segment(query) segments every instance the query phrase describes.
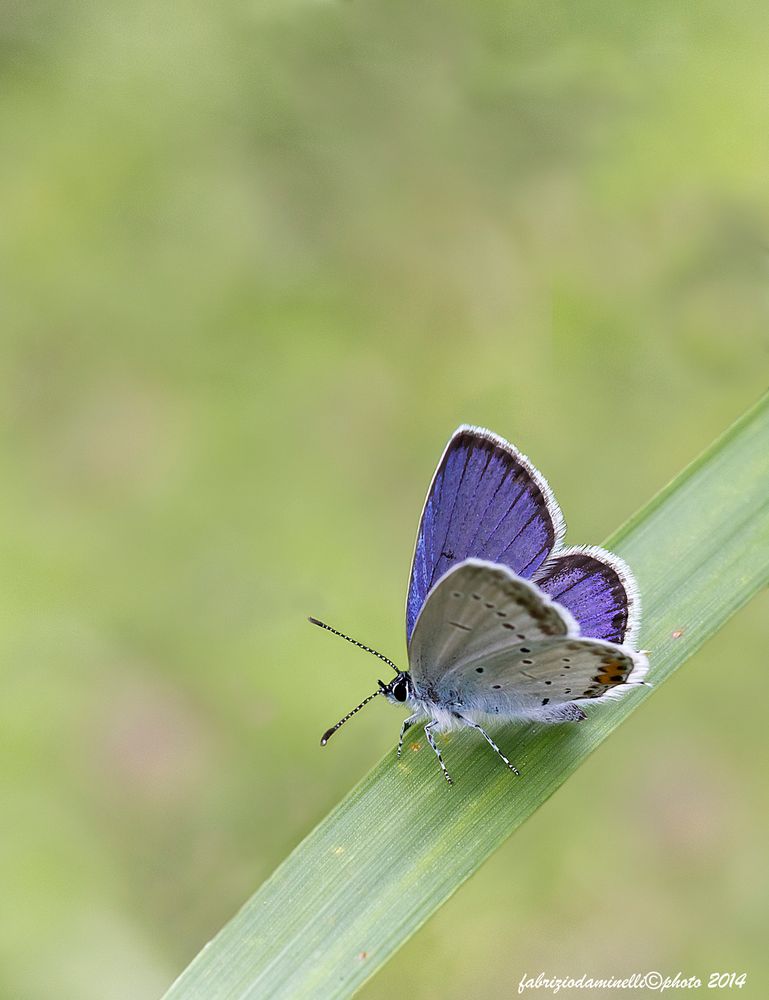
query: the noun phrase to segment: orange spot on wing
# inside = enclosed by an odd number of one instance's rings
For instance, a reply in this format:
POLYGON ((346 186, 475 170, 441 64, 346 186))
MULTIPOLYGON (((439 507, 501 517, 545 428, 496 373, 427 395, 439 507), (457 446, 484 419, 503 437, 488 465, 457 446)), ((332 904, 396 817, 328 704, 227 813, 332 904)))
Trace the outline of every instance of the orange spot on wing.
POLYGON ((605 685, 611 686, 624 682, 628 672, 626 664, 616 659, 608 659, 603 662, 603 669, 595 678, 598 683, 605 685))

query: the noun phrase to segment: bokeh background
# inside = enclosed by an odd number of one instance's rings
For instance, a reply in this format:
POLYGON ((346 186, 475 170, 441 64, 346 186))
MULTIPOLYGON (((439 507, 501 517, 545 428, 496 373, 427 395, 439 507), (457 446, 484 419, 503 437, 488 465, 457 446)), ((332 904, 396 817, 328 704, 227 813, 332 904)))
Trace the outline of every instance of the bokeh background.
MULTIPOLYGON (((769 365, 769 111, 768 6, 756 3, 362 2, 8 2, 0 7, 2 391, 2 693, 0 697, 0 996, 28 1000, 133 1000, 157 995, 304 835, 397 739, 398 713, 377 703, 322 754, 318 734, 372 688, 375 662, 304 623, 312 612, 404 661, 403 604, 411 550, 424 492, 447 436, 463 420, 487 425, 516 442, 548 475, 567 515, 570 542, 600 542, 761 394, 769 365)), ((665 685, 391 962, 361 993, 368 1000, 513 996, 522 974, 746 971, 756 995, 766 996, 767 855, 766 618, 765 593, 665 685)))

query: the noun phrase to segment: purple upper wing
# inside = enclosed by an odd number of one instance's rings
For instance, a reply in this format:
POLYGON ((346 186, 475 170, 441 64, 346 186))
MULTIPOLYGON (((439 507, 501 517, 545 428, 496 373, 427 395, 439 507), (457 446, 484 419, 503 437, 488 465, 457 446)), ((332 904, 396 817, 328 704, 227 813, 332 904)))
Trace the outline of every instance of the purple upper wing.
POLYGON ((565 528, 561 512, 545 479, 522 454, 502 438, 482 428, 462 426, 452 437, 438 466, 427 496, 417 536, 407 601, 407 639, 411 636, 416 619, 430 589, 450 567, 467 558, 474 557, 504 564, 522 577, 531 577, 560 544, 565 528))
POLYGON ((569 610, 578 622, 583 636, 607 640, 620 644, 625 643, 632 644, 637 630, 640 614, 640 606, 637 589, 632 573, 622 559, 611 553, 596 547, 580 547, 564 550, 549 560, 536 575, 533 581, 554 600, 569 610))

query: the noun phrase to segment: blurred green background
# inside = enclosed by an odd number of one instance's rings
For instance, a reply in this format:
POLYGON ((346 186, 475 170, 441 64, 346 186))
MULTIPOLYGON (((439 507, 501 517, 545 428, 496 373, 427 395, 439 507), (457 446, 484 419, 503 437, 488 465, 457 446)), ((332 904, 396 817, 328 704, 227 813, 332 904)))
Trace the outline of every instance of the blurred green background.
MULTIPOLYGON (((570 542, 599 542, 695 456, 764 390, 769 359, 769 108, 768 7, 757 3, 341 2, 15 3, 0 6, 0 293, 2 297, 2 695, 0 699, 0 996, 28 1000, 124 1000, 157 996, 283 857, 397 739, 400 714, 375 703, 322 754, 318 735, 372 688, 377 664, 303 621, 312 612, 405 663, 403 609, 410 555, 424 493, 448 434, 463 420, 487 425, 517 443, 549 477, 567 516, 570 542)), ((368 1000, 513 996, 522 974, 746 971, 757 995, 766 995, 768 760, 764 704, 755 683, 766 671, 765 593, 649 701, 361 993, 368 1000)))

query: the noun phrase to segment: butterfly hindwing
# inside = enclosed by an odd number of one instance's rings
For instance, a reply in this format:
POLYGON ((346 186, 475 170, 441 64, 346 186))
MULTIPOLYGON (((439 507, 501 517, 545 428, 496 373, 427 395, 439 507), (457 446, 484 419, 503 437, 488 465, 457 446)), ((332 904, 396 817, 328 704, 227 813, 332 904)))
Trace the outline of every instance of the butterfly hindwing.
POLYGON ((553 550, 559 547, 565 528, 561 511, 545 479, 524 455, 503 439, 489 431, 464 425, 452 437, 439 464, 428 492, 418 531, 407 599, 407 639, 411 638, 416 620, 428 594, 440 577, 454 565, 471 557, 505 565, 521 577, 529 577, 539 569, 553 550))
POLYGON ((520 716, 555 721, 559 710, 572 703, 581 704, 617 697, 625 691, 628 683, 639 683, 646 671, 646 662, 643 656, 626 648, 600 640, 582 638, 545 639, 530 645, 525 657, 518 651, 496 652, 480 660, 460 677, 456 673, 445 681, 472 710, 489 715, 520 716))
POLYGON ((614 554, 595 546, 583 546, 563 550, 552 557, 540 568, 533 578, 537 585, 554 600, 569 610, 579 623, 583 635, 619 643, 633 644, 640 617, 640 603, 637 587, 631 571, 624 561, 614 554))

